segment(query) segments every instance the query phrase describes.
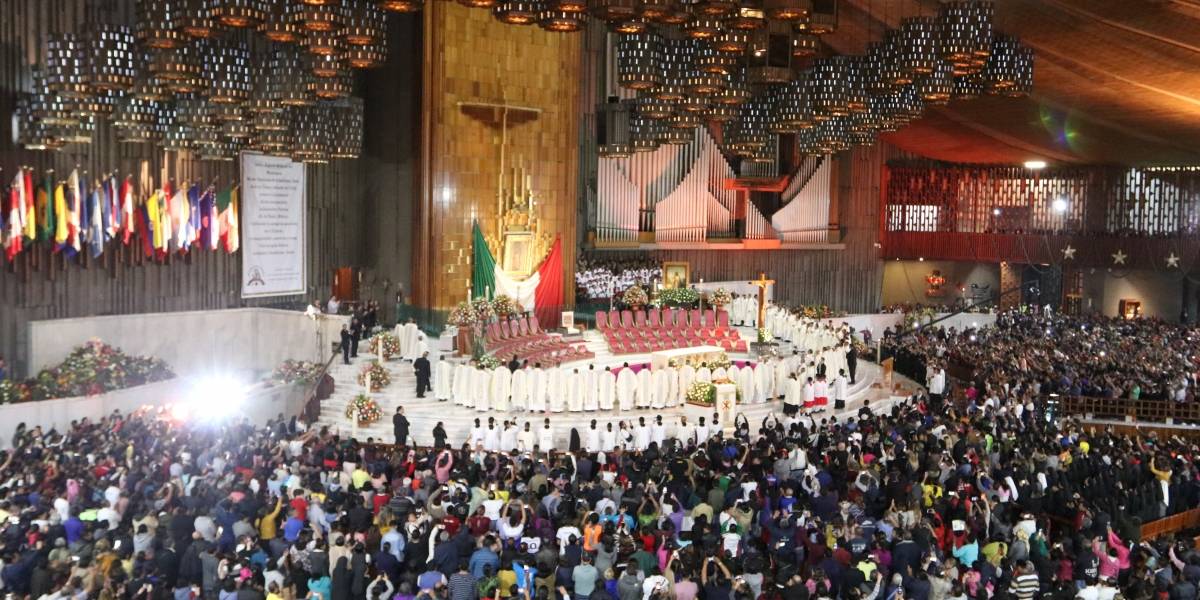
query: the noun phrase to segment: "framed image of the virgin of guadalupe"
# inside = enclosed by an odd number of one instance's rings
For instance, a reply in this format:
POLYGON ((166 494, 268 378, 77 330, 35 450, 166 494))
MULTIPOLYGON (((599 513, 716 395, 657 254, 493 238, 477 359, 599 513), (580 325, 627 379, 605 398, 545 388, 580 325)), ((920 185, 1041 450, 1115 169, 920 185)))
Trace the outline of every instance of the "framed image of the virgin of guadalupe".
POLYGON ((664 262, 662 266, 662 284, 664 288, 687 288, 690 284, 690 264, 687 262, 664 262))

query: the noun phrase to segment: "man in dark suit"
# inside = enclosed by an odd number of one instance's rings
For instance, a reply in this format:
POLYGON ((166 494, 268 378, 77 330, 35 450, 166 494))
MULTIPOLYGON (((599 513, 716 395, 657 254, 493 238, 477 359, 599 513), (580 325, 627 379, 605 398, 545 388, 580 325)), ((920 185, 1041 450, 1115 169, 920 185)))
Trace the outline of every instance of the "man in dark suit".
POLYGON ((409 420, 403 415, 403 406, 398 406, 392 420, 396 445, 400 446, 405 444, 409 435, 409 420))
POLYGON ((431 366, 427 357, 429 352, 425 352, 418 358, 414 362, 414 369, 417 380, 417 388, 416 392, 418 398, 423 398, 426 391, 431 391, 431 366))
POLYGON ((357 316, 352 319, 350 325, 351 342, 350 349, 350 357, 357 357, 358 346, 363 332, 362 322, 357 316))
POLYGON ((344 324, 342 327, 340 334, 341 340, 341 349, 343 356, 344 364, 350 364, 350 356, 352 341, 352 335, 349 330, 348 326, 344 324))
POLYGON ((851 384, 854 384, 856 380, 857 356, 853 344, 852 342, 846 354, 846 359, 847 369, 851 384))

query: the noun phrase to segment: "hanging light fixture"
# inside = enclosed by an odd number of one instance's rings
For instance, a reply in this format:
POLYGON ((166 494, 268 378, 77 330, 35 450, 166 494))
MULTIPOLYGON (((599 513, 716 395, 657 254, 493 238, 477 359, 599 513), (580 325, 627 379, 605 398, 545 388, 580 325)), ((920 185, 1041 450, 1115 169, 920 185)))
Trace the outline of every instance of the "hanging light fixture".
POLYGON ((159 148, 166 151, 173 151, 188 150, 193 147, 194 133, 190 128, 179 122, 175 106, 171 104, 161 104, 159 108, 158 121, 158 127, 162 133, 159 148))
MULTIPOLYGON (((578 32, 585 26, 586 12, 585 14, 586 4, 581 5, 577 0, 544 0, 544 7, 538 14, 538 26, 545 30, 555 32, 578 32)), ((613 30, 619 33, 627 34, 645 30, 645 24, 638 17, 619 22, 614 24, 613 30)))
POLYGON ((308 32, 337 33, 343 26, 347 17, 343 6, 340 2, 335 4, 325 4, 315 5, 307 4, 301 8, 299 15, 301 26, 308 32))
POLYGON ((848 127, 848 132, 877 132, 882 123, 882 117, 877 111, 877 105, 874 98, 869 98, 867 110, 851 114, 849 118, 848 127))
POLYGON ((134 61, 134 36, 127 26, 93 23, 85 29, 83 41, 85 71, 84 76, 89 89, 96 91, 103 90, 125 90, 132 86, 135 74, 134 61))
POLYGON ((743 30, 726 30, 717 35, 712 44, 715 49, 720 52, 731 55, 740 55, 745 53, 750 43, 750 33, 743 30))
POLYGON ((764 4, 764 8, 767 18, 772 20, 789 21, 798 21, 802 19, 807 19, 810 15, 812 7, 812 0, 765 0, 764 4))
POLYGON ((697 48, 695 62, 696 68, 703 71, 727 76, 738 68, 738 61, 737 57, 731 54, 722 52, 716 48, 706 44, 702 44, 697 48))
POLYGON ((764 0, 742 0, 738 7, 725 21, 725 27, 732 30, 751 31, 758 30, 766 25, 767 19, 763 4, 764 0))
POLYGON ((658 149, 660 142, 661 131, 664 127, 660 120, 648 118, 635 111, 630 117, 630 144, 634 153, 651 152, 658 149))
POLYGON ((73 106, 76 113, 80 118, 81 124, 87 121, 89 117, 106 118, 114 112, 118 100, 124 95, 118 91, 109 89, 107 90, 98 90, 88 97, 74 100, 73 106))
MULTIPOLYGON (((687 73, 684 83, 684 87, 687 93, 693 96, 707 97, 715 94, 725 87, 726 79, 725 75, 692 67, 687 73)), ((704 99, 704 103, 707 104, 707 99, 704 99)))
POLYGON ((458 0, 459 3, 470 8, 483 8, 488 9, 492 8, 497 4, 497 0, 458 0))
POLYGON ((691 12, 682 4, 677 4, 672 8, 664 11, 661 15, 654 19, 657 22, 664 25, 681 26, 687 23, 691 18, 691 12))
POLYGON ((659 140, 662 144, 679 146, 691 144, 694 139, 695 128, 664 127, 661 131, 659 140))
MULTIPOLYGON (((609 30, 620 35, 628 35, 642 33, 649 29, 649 23, 644 17, 636 16, 631 18, 609 22, 609 30)), ((582 29, 584 15, 579 15, 577 19, 582 29)), ((566 13, 570 15, 575 13, 566 13)))
POLYGON ((306 57, 309 70, 315 77, 320 78, 337 77, 347 74, 347 69, 342 61, 341 56, 335 55, 328 55, 308 54, 306 57))
POLYGON ((261 113, 276 113, 282 110, 281 100, 286 78, 293 74, 283 72, 280 67, 287 51, 282 46, 269 50, 256 67, 252 93, 250 100, 245 104, 245 108, 253 115, 261 113))
POLYGON ((918 119, 922 116, 924 109, 924 103, 918 91, 915 86, 910 84, 902 88, 899 93, 899 98, 900 104, 897 116, 902 122, 906 123, 918 119))
POLYGON ((806 26, 808 33, 812 33, 818 35, 822 35, 832 33, 836 31, 838 27, 838 0, 812 0, 812 7, 809 14, 806 26))
POLYGON ((642 17, 649 20, 657 21, 662 18, 680 10, 679 4, 679 0, 640 0, 637 5, 637 13, 642 17))
POLYGON ((667 102, 680 102, 686 95, 686 78, 693 64, 695 44, 687 39, 663 39, 661 43, 663 83, 653 91, 654 96, 667 102))
POLYGON ((601 105, 597 120, 599 127, 597 133, 598 151, 601 156, 611 158, 621 158, 629 156, 632 152, 631 125, 633 112, 630 103, 611 98, 607 102, 601 105))
POLYGON ((737 69, 729 75, 726 83, 726 87, 712 98, 714 103, 733 106, 740 105, 748 101, 752 96, 752 91, 747 79, 745 69, 737 69))
POLYGON ((701 0, 692 4, 692 12, 697 16, 716 18, 722 18, 731 14, 738 8, 738 4, 737 0, 701 0))
POLYGON ((342 50, 343 44, 341 37, 331 32, 326 32, 308 31, 302 40, 300 45, 308 53, 320 55, 337 55, 342 50))
POLYGON ((701 115, 708 112, 710 107, 708 98, 699 96, 688 96, 677 103, 675 114, 685 113, 691 113, 701 115))
POLYGON ((990 1, 977 0, 972 3, 974 33, 973 37, 974 41, 972 53, 975 60, 980 64, 987 59, 990 54, 994 28, 993 24, 995 11, 994 3, 990 1))
POLYGON ((172 50, 149 50, 147 58, 147 68, 155 80, 176 94, 190 94, 207 88, 201 78, 203 70, 202 53, 208 44, 206 40, 199 40, 172 50))
POLYGON ((699 15, 695 15, 688 23, 684 25, 683 30, 687 36, 694 39, 707 40, 716 38, 723 30, 721 21, 716 18, 699 15))
POLYGON ((153 74, 146 68, 142 68, 137 74, 134 84, 128 92, 129 95, 145 102, 163 102, 169 99, 170 95, 170 90, 155 78, 153 74))
POLYGON ((849 105, 850 97, 849 91, 850 77, 848 59, 842 55, 828 58, 817 59, 807 79, 807 90, 812 100, 815 118, 824 118, 845 116, 850 113, 849 105))
POLYGON ((702 112, 693 112, 681 111, 675 113, 664 121, 668 128, 692 130, 703 124, 702 112))
POLYGON ((310 94, 321 100, 334 100, 344 98, 350 96, 353 91, 353 81, 348 75, 344 74, 335 77, 319 78, 311 79, 308 83, 308 87, 310 94))
POLYGON ((206 108, 210 117, 218 126, 223 123, 233 121, 245 121, 246 115, 241 105, 235 104, 219 103, 207 102, 206 108))
POLYGON ((655 31, 624 36, 618 39, 616 52, 618 79, 620 85, 629 89, 642 90, 654 89, 663 82, 663 73, 661 47, 661 39, 655 31))
POLYGON ((878 95, 890 92, 893 86, 887 76, 887 57, 886 44, 881 41, 868 43, 866 58, 867 65, 870 75, 866 80, 868 94, 878 95))
POLYGON ((210 15, 222 25, 234 28, 255 28, 266 19, 268 10, 263 0, 212 0, 213 4, 210 10, 210 15))
POLYGON ((541 10, 541 0, 500 0, 493 8, 493 15, 498 21, 513 25, 529 25, 535 23, 541 10))
POLYGON ((934 17, 912 17, 903 19, 900 31, 901 49, 901 65, 904 70, 916 77, 932 73, 940 61, 938 42, 940 38, 937 21, 934 17))
POLYGON ((1016 85, 1018 77, 1017 68, 1017 56, 1020 45, 1016 38, 1005 34, 996 34, 991 46, 992 51, 980 74, 980 80, 990 93, 999 93, 1016 85))
POLYGON ((294 160, 309 163, 328 163, 329 141, 330 136, 328 129, 329 120, 327 110, 324 106, 290 107, 289 113, 293 143, 291 154, 294 160))
POLYGON ((791 50, 793 57, 800 58, 804 58, 816 55, 818 53, 820 44, 819 37, 814 34, 796 31, 793 31, 791 38, 791 50))
POLYGON ((221 104, 240 103, 249 100, 252 89, 250 53, 244 43, 221 40, 213 40, 207 47, 204 57, 204 73, 208 81, 208 97, 210 102, 221 104))
POLYGON ((357 46, 347 47, 341 54, 342 60, 350 67, 356 69, 368 69, 377 68, 383 65, 387 59, 387 46, 384 44, 376 46, 357 46))
POLYGON ((953 67, 950 63, 939 61, 934 71, 918 80, 916 84, 920 96, 928 105, 940 105, 948 103, 953 95, 955 88, 955 84, 953 72, 953 67))
POLYGON ((216 25, 210 14, 210 5, 213 0, 179 0, 183 7, 182 18, 180 22, 180 29, 187 35, 193 38, 205 39, 214 37, 218 32, 216 25))
POLYGON ((674 104, 668 101, 662 100, 651 95, 644 95, 641 92, 634 102, 634 108, 636 113, 641 117, 656 120, 664 119, 673 114, 674 108, 674 104))
POLYGON ((981 26, 977 21, 983 13, 976 9, 976 0, 955 0, 942 3, 939 8, 938 20, 941 42, 940 46, 943 59, 961 67, 969 65, 974 58, 974 54, 978 46, 977 36, 981 26))
POLYGON ((83 58, 83 48, 78 38, 72 33, 48 35, 46 46, 46 61, 45 84, 55 94, 68 98, 76 98, 86 96, 89 91, 84 75, 83 58))
POLYGON ((424 0, 378 0, 378 7, 386 11, 401 13, 406 13, 417 12, 423 9, 424 0))
POLYGON ((866 112, 869 108, 868 80, 875 74, 869 70, 870 64, 865 56, 859 55, 853 55, 844 57, 848 63, 847 100, 846 104, 848 111, 852 114, 866 112))
POLYGON ((278 77, 279 87, 279 103, 284 107, 307 106, 315 104, 316 100, 309 88, 309 84, 314 78, 308 70, 304 69, 302 60, 299 53, 289 48, 283 48, 276 54, 276 65, 272 77, 278 77))
POLYGON ((183 5, 177 0, 138 0, 136 4, 135 16, 135 29, 138 42, 148 48, 177 48, 186 41, 179 28, 182 24, 183 12, 183 5))
POLYGON ((250 143, 250 147, 257 151, 270 155, 277 156, 289 156, 291 148, 294 146, 294 139, 290 131, 285 128, 284 130, 274 131, 262 131, 256 134, 250 143))
POLYGON ((345 43, 350 46, 367 46, 380 45, 385 41, 386 29, 386 15, 372 0, 351 0, 346 7, 346 14, 345 25, 342 31, 342 36, 345 43))
POLYGON ((338 102, 331 108, 336 129, 330 153, 331 157, 348 159, 360 157, 362 150, 363 126, 363 102, 361 98, 351 97, 338 102))
POLYGON ((752 84, 760 84, 773 85, 787 82, 792 79, 793 72, 791 67, 792 57, 790 45, 792 30, 788 23, 774 20, 766 28, 753 32, 747 55, 747 73, 752 84))
POLYGON ((293 2, 270 2, 264 19, 257 29, 269 40, 281 43, 298 43, 304 33, 300 24, 300 13, 301 5, 293 2))
POLYGON ((912 82, 914 77, 911 72, 906 69, 904 43, 903 35, 900 30, 889 30, 886 34, 879 56, 882 67, 880 78, 886 85, 894 89, 912 82))
POLYGON ((971 100, 977 98, 985 93, 985 86, 982 79, 979 75, 963 75, 965 76, 956 77, 953 94, 953 99, 958 100, 971 100))
POLYGON ((1034 56, 1033 49, 1023 45, 1019 45, 1014 62, 1017 78, 1015 84, 1004 91, 1005 96, 1017 98, 1027 96, 1031 93, 1033 88, 1034 66, 1034 56))
POLYGON ((637 0, 594 0, 591 4, 591 14, 598 18, 610 22, 630 19, 637 16, 639 7, 637 0))
POLYGON ((212 129, 217 126, 206 103, 203 98, 196 96, 178 97, 175 102, 175 119, 178 124, 194 131, 212 129))
POLYGON ((109 122, 116 130, 119 142, 142 142, 154 139, 158 136, 157 126, 159 108, 157 103, 144 101, 132 96, 126 96, 120 100, 109 122))

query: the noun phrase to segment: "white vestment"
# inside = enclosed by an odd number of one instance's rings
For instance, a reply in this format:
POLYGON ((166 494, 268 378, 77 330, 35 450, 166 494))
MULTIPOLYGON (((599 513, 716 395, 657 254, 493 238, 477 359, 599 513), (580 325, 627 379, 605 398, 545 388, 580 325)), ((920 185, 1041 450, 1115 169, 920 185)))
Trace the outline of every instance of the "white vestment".
POLYGON ((638 384, 636 375, 628 368, 623 368, 617 377, 616 382, 616 396, 620 409, 624 411, 633 409, 637 394, 638 384))
POLYGON ((653 383, 652 374, 649 369, 643 369, 637 373, 638 392, 636 402, 637 408, 648 408, 654 403, 655 391, 653 383))
POLYGON ((712 371, 712 381, 718 381, 728 379, 728 374, 725 368, 720 367, 712 371))
POLYGON ((597 428, 588 427, 590 428, 585 431, 585 442, 584 446, 586 451, 592 453, 601 451, 601 431, 597 428))
POLYGON ((501 434, 501 438, 500 447, 502 452, 511 452, 517 449, 518 430, 511 422, 508 427, 504 428, 501 434))
POLYGON ((489 402, 490 409, 505 412, 509 411, 510 403, 511 373, 507 367, 502 366, 493 370, 491 374, 489 402))
POLYGON ((601 435, 601 447, 603 452, 610 452, 617 447, 617 432, 611 429, 611 423, 601 435))
POLYGON ((579 372, 573 372, 569 375, 571 383, 570 387, 571 392, 568 398, 568 410, 572 412, 578 412, 583 410, 585 399, 588 393, 587 386, 588 378, 587 373, 579 372))
POLYGON ((452 381, 452 373, 453 365, 445 360, 441 360, 437 361, 436 378, 434 389, 436 400, 448 400, 453 396, 452 381))
POLYGON ((669 374, 670 368, 664 368, 654 371, 652 377, 655 390, 655 394, 653 398, 652 408, 663 408, 670 398, 671 392, 671 384, 669 374))
POLYGON ((756 366, 755 370, 756 386, 755 384, 756 402, 760 403, 774 400, 776 396, 774 384, 774 369, 770 362, 762 362, 756 366))
POLYGON ((488 401, 489 393, 490 377, 487 371, 476 367, 472 369, 471 384, 471 404, 477 411, 486 411, 490 409, 488 401))
POLYGON ((782 393, 783 390, 786 390, 787 382, 788 377, 791 373, 786 360, 782 360, 775 364, 774 377, 774 387, 777 395, 782 393))
POLYGON ((799 379, 789 379, 787 385, 784 403, 788 405, 799 406, 803 404, 802 395, 802 385, 799 379))
POLYGON ((406 344, 406 337, 405 324, 398 324, 394 327, 394 334, 398 342, 398 357, 403 358, 406 354, 407 345, 406 344))
POLYGON ((528 400, 529 374, 528 369, 520 369, 512 373, 511 384, 511 400, 513 408, 522 410, 526 408, 526 404, 528 400))
POLYGON ((553 427, 545 425, 540 429, 538 431, 538 444, 540 452, 548 452, 554 449, 554 440, 553 427))
POLYGON ((533 448, 536 443, 536 439, 533 430, 522 430, 517 437, 517 449, 521 452, 532 452, 533 448))
POLYGON ((561 412, 565 409, 565 404, 570 394, 571 381, 570 372, 560 368, 555 368, 550 370, 550 382, 548 390, 548 402, 550 411, 555 412, 561 412))
POLYGON ((599 373, 598 398, 598 406, 600 410, 612 410, 615 398, 616 378, 609 369, 599 373))
POLYGON ((678 370, 678 404, 684 404, 686 401, 686 396, 695 380, 696 374, 696 370, 690 365, 685 365, 678 370))
POLYGON ((541 368, 534 368, 530 378, 529 393, 527 404, 528 411, 545 412, 548 387, 548 376, 545 370, 541 368))
POLYGON ((634 428, 634 446, 637 450, 642 451, 646 450, 649 446, 650 440, 650 428, 645 425, 639 425, 634 428))
POLYGON ((748 364, 737 371, 736 381, 741 395, 742 403, 750 403, 760 401, 755 397, 754 374, 753 370, 748 364))
POLYGON ((661 451, 664 444, 666 436, 665 426, 656 421, 651 426, 651 441, 655 443, 661 451))
POLYGON ((471 367, 467 364, 461 363, 454 367, 453 392, 453 399, 455 404, 464 405, 471 405, 471 367))
POLYGON ((418 358, 422 357, 428 350, 428 345, 425 340, 424 335, 420 335, 417 341, 409 348, 411 352, 404 357, 410 361, 414 361, 418 358))
POLYGON ((599 384, 602 373, 597 371, 593 368, 589 368, 584 374, 585 379, 583 403, 583 409, 589 411, 594 411, 598 409, 599 405, 599 384))
MULTIPOLYGON (((420 333, 418 326, 414 323, 409 323, 405 324, 401 336, 399 335, 401 356, 406 359, 410 358, 417 349, 420 333)), ((417 357, 421 356, 418 353, 417 357)))
POLYGON ((665 407, 669 408, 674 407, 682 403, 682 395, 679 391, 679 378, 678 369, 674 368, 667 368, 663 370, 666 374, 668 385, 667 395, 660 400, 665 407))
POLYGON ((487 427, 484 433, 484 449, 489 452, 495 452, 499 450, 500 442, 500 430, 496 429, 494 425, 487 427))

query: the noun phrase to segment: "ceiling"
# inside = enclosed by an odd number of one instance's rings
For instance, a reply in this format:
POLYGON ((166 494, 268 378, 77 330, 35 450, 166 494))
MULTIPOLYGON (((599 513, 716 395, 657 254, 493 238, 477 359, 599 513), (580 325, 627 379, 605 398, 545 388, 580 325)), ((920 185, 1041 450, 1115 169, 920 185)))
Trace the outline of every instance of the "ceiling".
MULTIPOLYGON (((996 4, 996 28, 1019 37, 1035 51, 1034 93, 1024 100, 989 97, 927 109, 926 116, 898 132, 883 137, 904 151, 940 160, 979 163, 1019 163, 1036 158, 1055 163, 1099 163, 1137 165, 1200 165, 1200 10, 1200 0, 998 0, 996 4)), ((897 27, 903 17, 936 14, 937 0, 842 0, 839 31, 826 37, 827 44, 839 52, 863 53, 867 41, 880 38, 884 26, 897 27)))

